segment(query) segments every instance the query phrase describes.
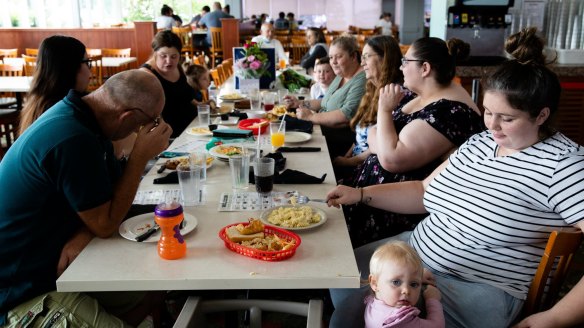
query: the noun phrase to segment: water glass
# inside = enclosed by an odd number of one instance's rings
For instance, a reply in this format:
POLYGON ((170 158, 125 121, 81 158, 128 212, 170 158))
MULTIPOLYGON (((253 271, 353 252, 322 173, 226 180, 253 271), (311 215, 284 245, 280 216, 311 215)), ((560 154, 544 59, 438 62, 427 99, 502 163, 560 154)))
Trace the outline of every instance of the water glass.
POLYGON ((282 120, 284 121, 270 123, 270 136, 271 144, 274 152, 278 147, 284 146, 285 141, 286 121, 282 120))
POLYGON ((195 166, 200 168, 201 170, 201 181, 206 181, 207 163, 207 152, 205 149, 199 148, 189 154, 189 161, 191 166, 195 166))
POLYGON ((288 94, 289 93, 287 89, 280 89, 279 91, 278 89, 278 94, 279 104, 283 104, 285 103, 285 99, 284 99, 288 94))
POLYGON ((198 106, 197 104, 198 113, 199 125, 202 126, 207 127, 210 123, 210 106, 206 104, 199 104, 198 106))
POLYGON ((198 205, 202 203, 203 193, 203 184, 201 180, 201 166, 193 166, 184 164, 180 164, 176 169, 178 177, 181 193, 183 206, 193 206, 198 205))
POLYGON ((271 192, 273 189, 273 185, 275 165, 275 160, 272 158, 266 157, 256 159, 254 166, 254 176, 256 191, 261 194, 265 194, 271 192))
POLYGON ((232 188, 235 192, 248 189, 249 185, 249 171, 250 159, 253 154, 244 154, 240 156, 233 156, 229 157, 229 163, 231 174, 232 188))
POLYGON ((250 108, 253 112, 254 111, 260 110, 261 100, 261 94, 258 88, 254 88, 249 91, 249 92, 248 96, 250 101, 250 108))
POLYGON ((263 99, 264 107, 265 111, 271 111, 273 108, 276 100, 278 96, 278 94, 274 92, 265 92, 263 95, 263 99))

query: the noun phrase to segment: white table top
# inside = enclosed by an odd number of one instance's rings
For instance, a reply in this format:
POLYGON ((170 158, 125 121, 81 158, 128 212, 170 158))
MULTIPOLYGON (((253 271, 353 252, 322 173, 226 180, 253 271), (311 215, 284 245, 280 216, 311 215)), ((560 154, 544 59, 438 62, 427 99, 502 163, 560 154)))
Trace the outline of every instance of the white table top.
MULTIPOLYGON (((230 190, 229 164, 216 160, 207 173, 204 205, 184 208, 198 219, 198 225, 195 230, 185 235, 187 254, 184 258, 171 261, 162 259, 157 255, 156 243, 140 243, 127 240, 118 235, 108 239, 95 238, 84 250, 57 281, 57 290, 62 292, 71 291, 175 290, 218 289, 286 289, 309 288, 357 288, 359 284, 359 275, 342 210, 317 203, 310 204, 325 211, 329 220, 323 225, 312 230, 298 231, 302 241, 294 256, 286 260, 277 262, 267 262, 243 256, 228 250, 218 235, 221 228, 232 223, 247 221, 249 217, 257 217, 261 212, 217 212, 220 193, 230 190)), ((322 148, 322 152, 306 153, 283 153, 287 159, 286 168, 299 170, 314 176, 327 175, 324 184, 302 185, 292 185, 274 184, 274 191, 298 190, 303 194, 313 198, 324 198, 326 192, 336 184, 325 141, 317 125, 311 140, 301 146, 318 146, 322 148)), ((144 177, 139 190, 178 189, 178 185, 152 185, 153 178, 163 176, 156 173, 157 165, 144 177)), ((183 133, 175 142, 181 144, 198 138, 183 133)), ((270 152, 269 145, 264 148, 264 153, 270 152)))
POLYGON ((102 66, 105 67, 119 67, 124 66, 137 61, 137 57, 102 57, 102 66))
POLYGON ((32 80, 32 77, 24 76, 12 77, 8 77, 0 76, 0 92, 28 92, 30 89, 30 84, 32 80))

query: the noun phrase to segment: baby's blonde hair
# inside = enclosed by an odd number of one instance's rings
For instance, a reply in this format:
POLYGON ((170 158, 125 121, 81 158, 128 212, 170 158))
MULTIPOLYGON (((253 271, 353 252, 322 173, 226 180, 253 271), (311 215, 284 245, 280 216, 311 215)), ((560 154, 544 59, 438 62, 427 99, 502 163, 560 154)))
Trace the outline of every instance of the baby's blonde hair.
POLYGON ((415 250, 408 244, 402 241, 391 241, 377 248, 370 260, 370 274, 377 277, 381 274, 384 264, 389 261, 396 262, 400 264, 407 265, 413 267, 421 276, 423 272, 423 268, 421 259, 415 250))

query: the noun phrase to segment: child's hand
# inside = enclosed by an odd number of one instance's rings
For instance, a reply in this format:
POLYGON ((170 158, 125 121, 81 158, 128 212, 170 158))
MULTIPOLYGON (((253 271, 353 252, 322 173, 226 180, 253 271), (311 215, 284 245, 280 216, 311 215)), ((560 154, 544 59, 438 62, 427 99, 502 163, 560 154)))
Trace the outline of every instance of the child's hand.
POLYGON ((424 268, 423 271, 422 283, 434 286, 436 286, 435 280, 433 275, 431 271, 430 271, 426 268, 424 268))
POLYGON ((424 299, 428 300, 431 299, 435 299, 439 301, 441 300, 441 294, 439 290, 434 286, 430 285, 427 285, 427 286, 423 293, 424 297, 424 299))

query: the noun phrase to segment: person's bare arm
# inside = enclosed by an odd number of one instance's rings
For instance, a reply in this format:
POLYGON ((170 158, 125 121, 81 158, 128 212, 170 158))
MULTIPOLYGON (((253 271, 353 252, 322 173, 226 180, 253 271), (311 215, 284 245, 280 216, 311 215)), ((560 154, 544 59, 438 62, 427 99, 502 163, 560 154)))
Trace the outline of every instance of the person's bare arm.
MULTIPOLYGON (((551 309, 542 312, 536 313, 526 318, 512 328, 550 328, 575 327, 584 324, 584 277, 582 277, 578 283, 559 301, 551 309)), ((584 222, 579 222, 576 226, 584 232, 584 222)))
POLYGON ((108 237, 117 231, 119 225, 129 209, 132 203, 140 181, 142 173, 148 161, 168 147, 168 141, 173 129, 161 119, 160 125, 153 129, 153 123, 144 126, 138 134, 131 154, 129 158, 125 169, 114 189, 112 199, 104 204, 88 210, 77 213, 90 231, 98 237, 108 237))
POLYGON ((334 110, 326 112, 315 113, 305 108, 297 108, 297 117, 304 120, 308 120, 316 124, 317 124, 333 128, 338 128, 347 127, 349 124, 349 119, 343 114, 341 110, 334 110))
POLYGON ((406 214, 417 214, 426 213, 423 203, 423 197, 425 190, 431 181, 448 165, 448 161, 445 161, 426 178, 422 181, 410 181, 395 183, 390 183, 370 186, 359 189, 341 185, 334 187, 327 195, 328 205, 338 207, 341 205, 352 204, 362 202, 370 206, 392 212, 406 214))
POLYGON ((372 142, 375 151, 379 158, 380 163, 385 170, 396 173, 405 172, 421 167, 442 155, 455 146, 452 142, 426 122, 422 120, 414 120, 405 126, 398 135, 393 121, 392 112, 397 106, 399 102, 403 97, 401 87, 395 83, 384 87, 380 91, 378 116, 377 120, 376 141, 372 142))
POLYGON ((334 159, 333 162, 334 165, 342 166, 355 167, 363 163, 371 153, 368 149, 355 156, 339 156, 334 159))
POLYGON ((61 253, 57 268, 57 277, 59 277, 65 270, 75 259, 90 241, 93 239, 94 235, 85 227, 81 227, 73 236, 64 246, 61 253))

